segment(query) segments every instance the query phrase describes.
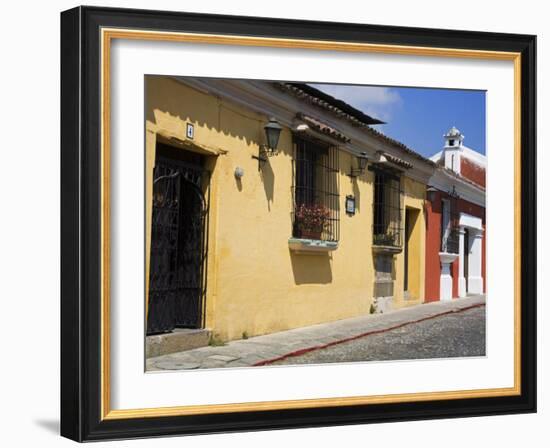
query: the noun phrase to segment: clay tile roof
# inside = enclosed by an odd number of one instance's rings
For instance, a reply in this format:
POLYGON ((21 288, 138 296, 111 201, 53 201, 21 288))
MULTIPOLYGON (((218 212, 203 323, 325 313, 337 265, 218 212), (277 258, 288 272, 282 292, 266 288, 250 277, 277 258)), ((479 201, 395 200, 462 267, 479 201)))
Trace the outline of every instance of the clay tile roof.
POLYGON ((400 158, 394 156, 386 152, 379 151, 379 153, 385 157, 388 161, 402 168, 408 169, 412 168, 412 164, 400 158))
POLYGON ((457 173, 451 169, 440 165, 439 168, 447 174, 451 176, 464 182, 474 186, 481 190, 486 191, 485 187, 484 187, 469 179, 457 173))
POLYGON ((357 126, 364 126, 372 124, 384 124, 384 122, 368 115, 353 107, 345 102, 323 92, 309 85, 302 83, 288 83, 280 82, 274 84, 279 88, 289 92, 300 99, 332 113, 351 122, 357 126))
POLYGON ((342 133, 336 129, 312 117, 305 115, 299 112, 296 116, 305 123, 311 128, 319 132, 346 143, 352 140, 346 136, 342 133))
POLYGON ((397 147, 405 152, 431 166, 435 166, 436 163, 420 154, 412 149, 408 147, 404 144, 370 127, 365 127, 365 131, 369 133, 375 137, 392 145, 397 147))
POLYGON ((431 166, 437 165, 433 161, 427 158, 400 142, 387 136, 379 131, 369 126, 373 124, 385 124, 384 122, 375 118, 369 116, 351 106, 343 101, 333 97, 315 88, 303 83, 275 82, 275 87, 281 90, 286 91, 303 101, 307 102, 332 113, 338 117, 347 121, 380 140, 400 149, 419 160, 431 166))

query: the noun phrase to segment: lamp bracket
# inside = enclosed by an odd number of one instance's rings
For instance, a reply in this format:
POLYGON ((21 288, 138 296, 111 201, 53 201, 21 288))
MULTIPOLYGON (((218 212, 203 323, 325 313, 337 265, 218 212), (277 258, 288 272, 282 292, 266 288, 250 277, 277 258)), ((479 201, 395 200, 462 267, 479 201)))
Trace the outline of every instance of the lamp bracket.
POLYGON ((258 170, 260 171, 263 165, 267 162, 268 162, 268 158, 271 157, 275 156, 278 154, 278 150, 274 150, 270 148, 266 145, 260 145, 258 155, 253 155, 252 158, 258 160, 258 170))

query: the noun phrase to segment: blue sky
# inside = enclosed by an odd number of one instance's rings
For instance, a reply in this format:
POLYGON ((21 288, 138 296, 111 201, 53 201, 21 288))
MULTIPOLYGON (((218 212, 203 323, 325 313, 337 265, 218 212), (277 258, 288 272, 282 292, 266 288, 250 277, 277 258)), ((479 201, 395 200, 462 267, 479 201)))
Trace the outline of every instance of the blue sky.
POLYGON ((465 135, 464 145, 484 154, 486 149, 485 116, 485 91, 418 88, 362 86, 351 86, 331 84, 312 84, 312 86, 344 101, 362 111, 387 123, 383 125, 375 125, 374 128, 395 139, 400 141, 428 158, 443 148, 443 135, 454 125, 465 135))

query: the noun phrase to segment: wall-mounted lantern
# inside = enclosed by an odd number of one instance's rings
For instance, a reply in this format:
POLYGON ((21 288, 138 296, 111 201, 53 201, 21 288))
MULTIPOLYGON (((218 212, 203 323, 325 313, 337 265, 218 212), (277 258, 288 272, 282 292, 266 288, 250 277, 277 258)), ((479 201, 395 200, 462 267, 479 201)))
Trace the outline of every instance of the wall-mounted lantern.
POLYGON ((258 170, 260 170, 263 163, 267 162, 267 157, 269 157, 277 154, 277 148, 282 127, 275 118, 271 117, 269 121, 264 127, 266 137, 267 145, 260 145, 259 151, 259 155, 252 157, 258 160, 258 170))
POLYGON ((276 153, 279 140, 280 134, 282 130, 282 126, 277 122, 275 118, 271 118, 268 123, 264 126, 267 142, 267 150, 272 153, 276 153))
POLYGON ((351 170, 349 174, 350 177, 354 178, 363 174, 364 173, 367 166, 368 159, 367 154, 366 152, 362 152, 357 156, 357 160, 358 168, 351 168, 351 170))
POLYGON ((434 202, 435 198, 436 198, 436 194, 438 190, 434 187, 432 186, 428 186, 426 189, 427 197, 428 201, 433 202, 434 202))
POLYGON ((456 192, 456 187, 457 186, 453 185, 451 190, 450 190, 448 194, 453 198, 459 198, 459 195, 457 191, 456 192))

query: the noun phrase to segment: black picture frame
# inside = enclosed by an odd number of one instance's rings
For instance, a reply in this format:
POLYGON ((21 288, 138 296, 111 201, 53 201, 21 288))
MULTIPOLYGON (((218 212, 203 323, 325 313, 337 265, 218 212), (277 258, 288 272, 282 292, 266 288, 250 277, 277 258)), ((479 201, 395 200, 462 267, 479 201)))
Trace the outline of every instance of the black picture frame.
POLYGON ((92 7, 78 7, 61 13, 61 356, 61 435, 79 441, 290 428, 536 412, 536 147, 536 36, 527 35, 290 20, 92 7), (100 31, 103 27, 311 40, 383 44, 521 53, 521 168, 520 175, 521 197, 521 299, 520 303, 521 345, 520 349, 521 394, 510 396, 310 408, 201 414, 195 415, 112 419, 101 419, 101 263, 100 240, 101 225, 100 102, 101 95, 100 70, 100 31))

